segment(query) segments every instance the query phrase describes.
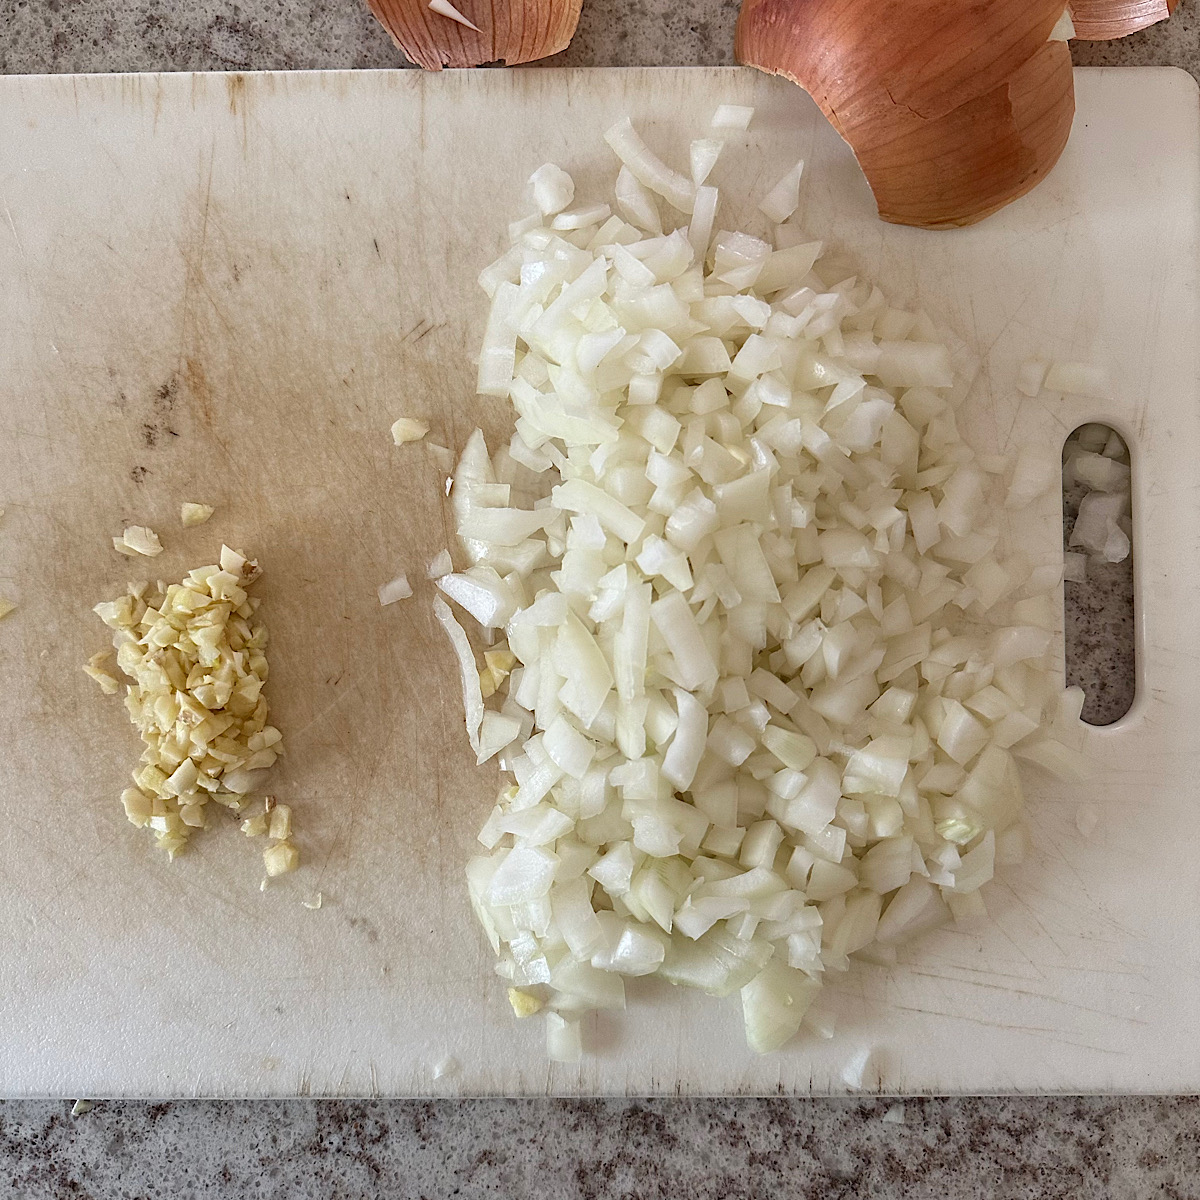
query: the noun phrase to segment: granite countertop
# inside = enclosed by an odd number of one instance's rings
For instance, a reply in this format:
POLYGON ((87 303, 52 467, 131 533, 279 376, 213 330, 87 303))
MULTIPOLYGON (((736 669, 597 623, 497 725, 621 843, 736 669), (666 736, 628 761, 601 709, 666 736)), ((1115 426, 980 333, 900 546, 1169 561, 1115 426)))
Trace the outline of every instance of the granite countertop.
MULTIPOLYGON (((438 1196, 627 1197, 786 1195, 800 1197, 1089 1197, 1200 1196, 1200 1102, 1192 1098, 1042 1098, 877 1100, 539 1101, 102 1102, 73 1116, 69 1101, 0 1102, 0 1188, 13 1197, 129 1198, 438 1196)), ((357 0, 2 0, 0 70, 8 73, 397 67, 404 59, 357 0)), ((730 64, 738 0, 587 0, 573 43, 552 66, 730 64)), ((1092 573, 1088 585, 1071 585, 1066 601, 1070 676, 1090 693, 1085 716, 1101 725, 1122 714, 1132 697, 1132 572, 1127 564, 1092 573)), ((1080 65, 1176 65, 1200 75, 1200 1, 1184 0, 1173 20, 1120 43, 1074 45, 1080 65)))

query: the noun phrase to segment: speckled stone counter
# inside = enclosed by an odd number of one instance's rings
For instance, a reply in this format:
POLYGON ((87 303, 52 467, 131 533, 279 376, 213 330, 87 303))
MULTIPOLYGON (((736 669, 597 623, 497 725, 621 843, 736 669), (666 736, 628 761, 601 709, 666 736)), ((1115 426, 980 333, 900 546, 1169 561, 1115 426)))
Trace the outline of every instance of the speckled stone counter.
MULTIPOLYGON (((104 1103, 73 1117, 70 1102, 0 1102, 0 1195, 17 1198, 72 1197, 136 1200, 224 1197, 287 1198, 493 1196, 601 1200, 611 1198, 842 1197, 1139 1200, 1144 1197, 1200 1198, 1200 1100, 1142 1098, 1008 1098, 886 1101, 409 1102, 371 1101, 104 1103)), ((0 0, 0 71, 8 73, 105 71, 357 68, 403 66, 402 56, 356 0, 0 0)), ((570 49, 549 62, 563 66, 729 64, 738 0, 588 0, 570 49)), ((1103 724, 1124 710, 1133 691, 1131 663, 1122 645, 1132 634, 1131 573, 1116 566, 1068 592, 1067 632, 1076 649, 1069 674, 1091 693, 1087 716, 1103 724)), ((1173 21, 1120 43, 1074 46, 1077 64, 1177 65, 1200 75, 1200 0, 1184 0, 1173 21)))
POLYGON ((84 1197, 108 1200, 335 1200, 503 1197, 507 1200, 777 1200, 892 1200, 1143 1200, 1200 1196, 1200 1102, 1193 1099, 1043 1099, 864 1101, 611 1101, 351 1102, 345 1101, 113 1103, 72 1119, 68 1104, 30 1102, 0 1107, 0 1187, 11 1197, 84 1197))

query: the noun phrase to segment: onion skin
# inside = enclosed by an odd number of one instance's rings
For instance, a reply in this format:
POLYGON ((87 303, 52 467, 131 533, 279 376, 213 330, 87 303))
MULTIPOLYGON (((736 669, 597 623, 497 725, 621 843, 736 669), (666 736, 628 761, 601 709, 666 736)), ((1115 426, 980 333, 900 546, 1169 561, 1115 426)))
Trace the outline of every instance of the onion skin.
POLYGON ((1074 113, 1072 63, 1067 45, 1047 40, 1062 12, 1062 0, 996 0, 968 5, 959 0, 744 0, 737 25, 737 60, 792 80, 807 90, 857 156, 885 221, 933 229, 972 225, 1031 190, 1054 166, 1067 142, 1074 113))
POLYGON ((454 6, 467 18, 480 27, 479 33, 427 8, 427 0, 367 0, 371 11, 411 61, 428 70, 472 67, 501 60, 510 65, 534 61, 559 52, 567 47, 578 23, 583 0, 492 0, 486 5, 480 0, 462 0, 454 6))
POLYGON ((1071 0, 1070 9, 1078 40, 1111 40, 1123 37, 1169 18, 1180 0, 1071 0))

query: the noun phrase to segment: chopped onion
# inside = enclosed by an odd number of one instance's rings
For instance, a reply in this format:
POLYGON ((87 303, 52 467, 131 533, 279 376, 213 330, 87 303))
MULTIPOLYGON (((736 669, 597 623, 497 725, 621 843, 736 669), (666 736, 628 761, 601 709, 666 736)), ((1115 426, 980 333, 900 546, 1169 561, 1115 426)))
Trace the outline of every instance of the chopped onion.
POLYGON ((428 565, 426 574, 429 579, 436 580, 453 572, 453 564, 449 550, 443 549, 432 559, 428 565))
POLYGON ((551 1061, 569 1064, 578 1062, 582 1056, 582 1041, 578 1020, 568 1020, 554 1012, 549 1012, 546 1017, 547 1053, 551 1061))
POLYGON ((557 214, 568 207, 574 198, 575 186, 571 176, 555 164, 547 163, 532 173, 529 180, 534 202, 540 213, 547 215, 557 214))
POLYGON ((713 129, 736 130, 747 130, 749 126, 755 111, 753 107, 728 104, 721 104, 715 111, 710 124, 713 129))
POLYGON ((629 118, 624 118, 605 132, 605 140, 624 164, 639 182, 668 201, 672 206, 684 213, 691 213, 694 202, 695 185, 668 167, 651 152, 634 129, 629 118))
POLYGON ((483 717, 484 706, 473 652, 466 634, 444 601, 439 598, 434 601, 433 609, 435 617, 447 632, 459 663, 463 695, 464 711, 468 736, 472 749, 479 752, 479 731, 483 717))
POLYGON ((1044 390, 1104 399, 1111 398, 1111 386, 1106 372, 1094 364, 1071 362, 1051 362, 1048 367, 1043 385, 1044 390))
POLYGON ((759 208, 770 221, 781 224, 791 216, 799 205, 799 188, 805 162, 801 160, 789 172, 784 175, 759 204, 759 208))
POLYGON ((391 431, 394 444, 398 446, 407 443, 420 440, 429 432, 429 426, 423 422, 412 418, 400 417, 392 424, 391 431))
POLYGON ((402 573, 389 582, 379 587, 378 591, 379 601, 383 607, 413 596, 413 591, 406 574, 402 573))
POLYGON ((699 139, 692 142, 690 152, 691 174, 692 180, 697 189, 704 183, 719 158, 724 143, 718 139, 699 139))
MULTIPOLYGON (((515 782, 502 790, 478 836, 485 853, 468 864, 468 892, 521 1014, 546 1005, 548 1051, 562 1062, 579 1058, 581 1012, 625 1005, 622 976, 652 975, 720 997, 740 990, 748 1044, 765 1053, 807 1028, 830 1035, 830 1019, 806 1016, 826 972, 848 969, 852 956, 892 965, 897 946, 945 923, 983 917, 979 888, 1023 849, 1023 800, 1014 756, 1061 774, 1077 770, 1078 694, 1063 696, 1049 657, 1061 567, 1001 561, 997 490, 1009 460, 977 456, 958 437, 955 414, 965 350, 923 315, 891 307, 878 288, 845 275, 790 223, 767 240, 714 226, 718 192, 704 183, 720 144, 706 138, 692 144, 692 181, 663 165, 624 120, 605 135, 621 159, 614 217, 603 200, 576 200, 566 174, 540 168, 542 218, 513 228, 513 247, 480 277, 492 304, 481 360, 480 392, 512 400, 516 430, 492 460, 478 430, 465 444, 451 499, 467 570, 436 572, 438 587, 491 634, 483 669, 443 599, 434 608, 458 655, 469 737, 480 763, 497 754, 515 782), (687 222, 666 231, 654 191, 687 222)), ((1058 478, 1053 456, 1033 446, 1015 462, 1007 506, 1019 512, 1058 478)), ((1104 435, 1090 433, 1080 474, 1123 495, 1129 472, 1104 435)), ((768 218, 788 221, 799 203, 799 164, 761 202, 768 218)), ((746 128, 750 110, 719 112, 715 128, 746 128)), ((846 1076, 857 1087, 872 1074, 865 1057, 846 1076)), ((1040 368, 1022 374, 1023 389, 1041 389, 1040 368)))
POLYGON ((1081 501, 1078 515, 1069 541, 1069 545, 1083 547, 1095 557, 1108 562, 1121 562, 1130 555, 1130 537, 1119 525, 1119 519, 1127 514, 1128 498, 1124 493, 1089 492, 1081 501))
POLYGON ((642 183, 627 166, 622 166, 617 178, 614 190, 618 206, 628 220, 643 231, 655 235, 662 235, 661 218, 654 200, 642 183))
POLYGON ((879 1085, 879 1073, 874 1061, 874 1053, 871 1047, 862 1047, 850 1058, 842 1069, 841 1076, 842 1081, 848 1088, 859 1091, 874 1088, 879 1085))

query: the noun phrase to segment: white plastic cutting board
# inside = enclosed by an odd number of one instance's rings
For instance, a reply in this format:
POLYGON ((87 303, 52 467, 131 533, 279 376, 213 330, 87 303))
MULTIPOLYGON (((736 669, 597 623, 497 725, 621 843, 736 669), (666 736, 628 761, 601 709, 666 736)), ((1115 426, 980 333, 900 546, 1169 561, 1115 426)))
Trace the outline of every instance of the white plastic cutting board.
MULTIPOLYGON (((851 157, 800 90, 750 71, 696 69, 5 78, 0 91, 0 589, 21 603, 0 633, 0 1093, 84 1095, 832 1092, 850 1055, 872 1044, 885 1091, 1194 1090, 1200 1086, 1200 670, 1200 362, 1197 289, 1200 158, 1195 84, 1172 70, 1079 72, 1079 117, 1069 150, 1044 187, 974 230, 936 235, 880 225, 851 157), (1133 444, 1141 681, 1134 712, 1088 738, 1094 781, 1071 788, 1028 775, 1035 853, 990 888, 991 925, 929 937, 893 969, 858 965, 822 1002, 840 1010, 838 1037, 757 1060, 744 1048, 739 1004, 634 982, 628 1011, 587 1026, 592 1052, 579 1067, 548 1065, 539 1021, 514 1022, 465 898, 462 869, 496 784, 466 750, 450 651, 429 616, 429 584, 410 602, 381 610, 374 589, 404 567, 415 578, 448 537, 441 490, 447 467, 427 446, 393 447, 387 427, 401 413, 426 417, 435 441, 457 449, 477 422, 498 433, 504 415, 471 395, 485 303, 473 277, 500 247, 529 171, 551 158, 575 172, 581 196, 612 169, 601 131, 629 112, 654 147, 678 160, 720 101, 753 103, 758 115, 717 166, 729 227, 753 220, 753 199, 803 155, 805 224, 840 246, 899 303, 919 303, 980 349, 986 365, 964 412, 967 430, 985 451, 1031 443, 1053 463, 1069 430, 1087 418, 1111 419, 1133 444), (271 702, 290 749, 274 791, 294 805, 305 867, 260 895, 258 849, 230 827, 212 831, 172 866, 123 818, 116 799, 139 750, 118 699, 104 698, 78 666, 106 640, 90 606, 119 590, 132 569, 108 542, 129 521, 156 526, 169 549, 154 565, 167 579, 213 557, 221 539, 260 556, 272 648, 271 702), (1015 398, 1017 365, 1033 353, 1104 362, 1118 385, 1112 403, 1015 398), (175 514, 185 498, 217 505, 211 524, 184 533, 175 514), (1097 803, 1100 824, 1086 841, 1075 828, 1079 803, 1097 803)), ((1013 524, 1012 536, 1039 561, 1060 552, 1060 504, 1052 494, 1013 524)))

